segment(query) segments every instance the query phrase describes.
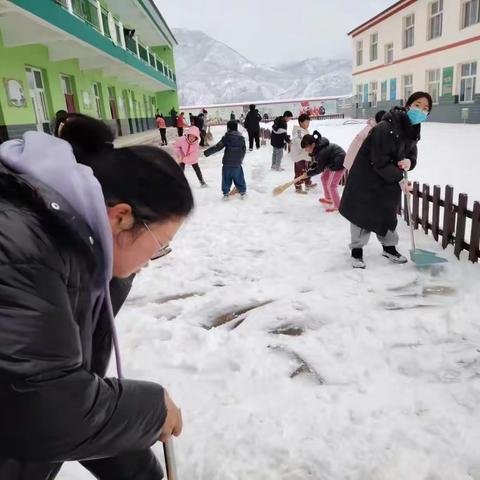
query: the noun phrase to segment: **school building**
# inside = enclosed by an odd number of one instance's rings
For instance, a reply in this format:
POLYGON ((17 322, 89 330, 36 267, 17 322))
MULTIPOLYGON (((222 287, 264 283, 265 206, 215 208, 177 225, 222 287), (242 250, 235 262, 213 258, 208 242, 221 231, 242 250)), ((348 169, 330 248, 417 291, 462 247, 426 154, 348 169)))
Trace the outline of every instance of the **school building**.
POLYGON ((105 120, 119 136, 154 128, 154 117, 157 110, 166 115, 173 108, 178 109, 178 102, 173 48, 176 44, 176 40, 153 0, 0 0, 0 140, 19 137, 27 130, 51 131, 56 111, 79 112, 105 120))
POLYGON ((478 78, 480 63, 480 0, 402 0, 395 3, 390 7, 348 33, 352 40, 353 60, 354 116, 361 118, 372 116, 376 111, 404 103, 411 93, 418 90, 428 91, 435 102, 431 116, 432 121, 480 123, 480 89, 478 78))

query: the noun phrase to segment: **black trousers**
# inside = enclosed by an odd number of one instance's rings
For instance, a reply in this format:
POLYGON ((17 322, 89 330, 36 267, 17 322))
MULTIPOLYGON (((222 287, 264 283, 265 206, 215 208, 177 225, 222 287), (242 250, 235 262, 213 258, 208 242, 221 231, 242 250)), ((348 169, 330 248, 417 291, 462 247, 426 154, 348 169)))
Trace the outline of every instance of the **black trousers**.
MULTIPOLYGON (((118 457, 87 461, 81 461, 82 466, 86 468, 97 480, 160 480, 164 478, 162 469, 160 464, 151 450, 124 454, 118 457)), ((56 463, 26 462, 0 458, 0 476, 1 480, 54 480, 62 467, 62 463, 56 463)))
POLYGON ((162 145, 163 144, 167 145, 168 144, 166 134, 166 128, 159 128, 162 141, 162 145))
POLYGON ((178 135, 180 137, 184 136, 183 135, 183 131, 184 131, 183 127, 177 127, 178 135))
MULTIPOLYGON (((200 167, 198 163, 194 164, 192 166, 195 172, 197 177, 201 184, 204 184, 205 182, 203 178, 202 173, 200 167)), ((181 162, 180 165, 183 171, 184 169, 185 171, 185 163, 181 162)))
POLYGON ((258 131, 252 131, 248 130, 249 144, 249 149, 253 149, 253 145, 255 140, 256 148, 259 149, 260 147, 260 140, 259 136, 260 132, 258 131))

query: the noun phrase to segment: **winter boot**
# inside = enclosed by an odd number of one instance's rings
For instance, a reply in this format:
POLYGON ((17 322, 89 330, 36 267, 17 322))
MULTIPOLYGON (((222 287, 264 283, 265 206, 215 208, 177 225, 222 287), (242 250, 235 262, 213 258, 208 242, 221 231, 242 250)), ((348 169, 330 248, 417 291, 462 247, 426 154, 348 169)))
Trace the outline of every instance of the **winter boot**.
POLYGON ((367 268, 363 260, 363 249, 361 248, 353 248, 351 251, 351 259, 353 268, 363 269, 367 268))
POLYGON ((304 195, 308 193, 305 189, 304 191, 300 186, 300 188, 296 188, 295 191, 298 194, 302 194, 304 195))
POLYGON ((244 193, 240 193, 240 197, 242 201, 243 200, 246 198, 247 194, 246 192, 242 192, 244 193))
POLYGON ((228 201, 229 199, 229 195, 227 194, 228 195, 223 195, 223 201, 228 201))
POLYGON ((383 246, 383 251, 382 256, 386 258, 392 262, 393 263, 399 264, 403 264, 408 262, 407 258, 402 255, 397 251, 395 246, 383 246))
POLYGON ((321 198, 319 199, 319 203, 320 203, 324 205, 332 205, 333 203, 333 201, 325 198, 321 198))
POLYGON ((338 212, 338 208, 334 207, 330 207, 325 210, 327 214, 328 213, 333 213, 338 212))
POLYGON ((209 186, 205 183, 207 182, 202 182, 201 184, 201 188, 206 188, 209 186))

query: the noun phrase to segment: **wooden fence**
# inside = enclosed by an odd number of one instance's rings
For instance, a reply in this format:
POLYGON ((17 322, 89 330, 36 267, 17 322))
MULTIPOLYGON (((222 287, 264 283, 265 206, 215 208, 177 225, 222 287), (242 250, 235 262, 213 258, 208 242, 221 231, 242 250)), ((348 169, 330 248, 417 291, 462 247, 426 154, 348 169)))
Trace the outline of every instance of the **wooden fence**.
MULTIPOLYGON (((454 202, 454 190, 452 186, 446 186, 443 197, 440 185, 435 185, 432 190, 428 184, 421 185, 414 181, 412 195, 412 220, 416 230, 420 228, 427 234, 431 233, 435 240, 440 242, 444 250, 448 245, 453 245, 455 255, 459 258, 462 251, 468 251, 468 259, 472 262, 477 263, 480 257, 480 202, 476 201, 473 204, 473 210, 468 210, 468 194, 459 193, 457 203, 454 202)), ((406 204, 406 198, 404 195, 403 204, 403 216, 408 224, 408 218, 406 204)))

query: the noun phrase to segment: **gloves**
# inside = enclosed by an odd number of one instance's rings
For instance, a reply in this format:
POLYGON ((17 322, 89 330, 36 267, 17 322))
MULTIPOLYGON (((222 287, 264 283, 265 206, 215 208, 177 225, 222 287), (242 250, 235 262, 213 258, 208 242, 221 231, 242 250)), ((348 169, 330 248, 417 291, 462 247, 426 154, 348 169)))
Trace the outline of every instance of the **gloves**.
POLYGON ((406 181, 405 179, 402 179, 399 183, 401 189, 404 194, 407 194, 411 192, 412 190, 412 185, 410 181, 406 181))

